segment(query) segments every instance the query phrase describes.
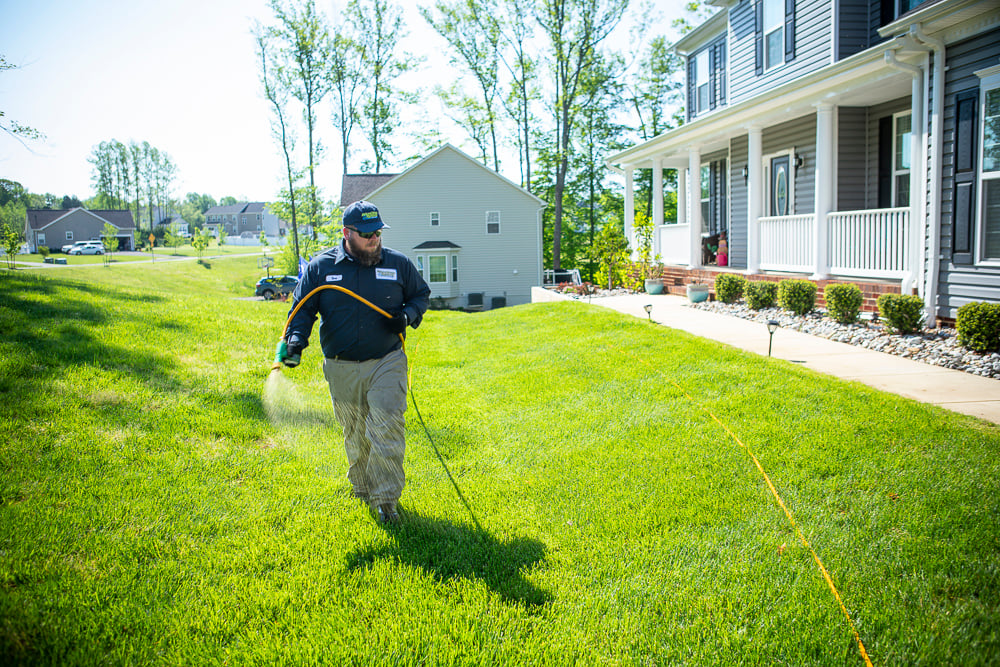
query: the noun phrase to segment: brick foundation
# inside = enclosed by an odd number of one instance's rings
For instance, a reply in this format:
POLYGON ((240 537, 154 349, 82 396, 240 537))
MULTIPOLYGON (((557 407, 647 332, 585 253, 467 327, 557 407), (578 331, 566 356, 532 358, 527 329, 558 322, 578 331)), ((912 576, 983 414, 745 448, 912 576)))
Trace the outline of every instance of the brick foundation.
MULTIPOLYGON (((665 266, 661 273, 665 292, 678 295, 686 295, 686 285, 693 283, 706 284, 710 286, 710 299, 715 299, 714 284, 716 276, 721 273, 733 273, 742 275, 749 281, 769 281, 778 282, 788 279, 809 279, 805 274, 772 273, 761 273, 749 275, 740 270, 707 267, 699 269, 694 269, 678 266, 665 266)), ((880 295, 888 293, 899 294, 901 290, 899 281, 888 281, 836 278, 821 280, 811 280, 817 287, 816 306, 826 307, 823 293, 826 286, 830 284, 855 284, 861 289, 863 297, 862 312, 877 312, 877 300, 880 295)))

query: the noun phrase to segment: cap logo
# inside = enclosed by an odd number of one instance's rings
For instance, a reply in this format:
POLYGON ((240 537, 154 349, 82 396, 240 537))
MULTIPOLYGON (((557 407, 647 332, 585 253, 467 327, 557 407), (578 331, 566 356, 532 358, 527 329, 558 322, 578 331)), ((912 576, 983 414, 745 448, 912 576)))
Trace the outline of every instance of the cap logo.
POLYGON ((364 211, 361 215, 363 220, 374 219, 378 218, 378 211, 364 211))

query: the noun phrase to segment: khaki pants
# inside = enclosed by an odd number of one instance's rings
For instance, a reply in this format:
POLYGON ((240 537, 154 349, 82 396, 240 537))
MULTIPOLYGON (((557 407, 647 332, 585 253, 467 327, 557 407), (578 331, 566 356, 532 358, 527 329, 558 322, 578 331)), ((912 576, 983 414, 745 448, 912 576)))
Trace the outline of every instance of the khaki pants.
POLYGON ((324 375, 328 383, 336 417, 343 428, 346 453, 349 465, 348 478, 357 494, 368 493, 372 507, 387 503, 394 505, 401 495, 405 482, 404 470, 406 390, 407 360, 403 350, 396 350, 379 359, 357 362, 326 358, 323 365, 324 375))

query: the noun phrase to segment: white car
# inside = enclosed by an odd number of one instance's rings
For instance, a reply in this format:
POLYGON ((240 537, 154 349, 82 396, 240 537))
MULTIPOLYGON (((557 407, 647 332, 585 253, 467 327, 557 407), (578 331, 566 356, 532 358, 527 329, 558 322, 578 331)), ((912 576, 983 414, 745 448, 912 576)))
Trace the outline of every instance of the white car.
POLYGON ((104 253, 104 248, 102 242, 93 241, 82 244, 84 245, 74 247, 69 250, 67 254, 74 255, 100 255, 104 253))
POLYGON ((91 241, 76 241, 76 242, 69 244, 64 245, 61 247, 61 251, 66 254, 69 254, 72 249, 81 247, 86 244, 93 242, 91 241))

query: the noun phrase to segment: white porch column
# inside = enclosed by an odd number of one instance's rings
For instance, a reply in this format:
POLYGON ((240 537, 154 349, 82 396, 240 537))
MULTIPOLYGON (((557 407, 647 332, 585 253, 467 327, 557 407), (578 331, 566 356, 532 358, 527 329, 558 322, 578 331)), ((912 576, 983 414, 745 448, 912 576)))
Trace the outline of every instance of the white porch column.
POLYGON ((654 158, 652 161, 652 212, 653 234, 653 251, 654 257, 661 254, 659 227, 664 224, 663 170, 661 158, 654 158))
POLYGON ((748 130, 748 188, 747 197, 748 201, 747 212, 747 274, 759 273, 760 268, 759 226, 758 221, 763 212, 762 203, 763 184, 761 182, 762 174, 762 128, 752 125, 748 130))
POLYGON ((686 224, 688 219, 687 210, 687 170, 684 168, 677 168, 677 224, 686 224))
POLYGON ((920 75, 912 77, 911 96, 910 202, 910 246, 908 250, 910 259, 910 279, 920 296, 925 297, 924 288, 925 262, 924 264, 926 192, 925 179, 927 174, 926 131, 924 108, 925 90, 924 74, 929 70, 929 57, 924 57, 920 75))
POLYGON ((817 107, 816 161, 814 186, 815 190, 814 255, 814 271, 811 278, 817 281, 829 277, 828 216, 834 209, 834 198, 836 178, 836 140, 835 135, 836 107, 829 103, 820 103, 817 107))
POLYGON ((702 239, 701 234, 703 222, 701 212, 701 181, 700 174, 701 166, 700 147, 691 147, 689 151, 689 159, 688 198, 690 203, 689 230, 689 268, 701 268, 702 253, 701 248, 702 239))
POLYGON ((623 165, 625 177, 624 204, 624 233, 626 238, 631 246, 635 247, 634 230, 634 216, 635 212, 634 201, 634 171, 631 165, 623 165))

